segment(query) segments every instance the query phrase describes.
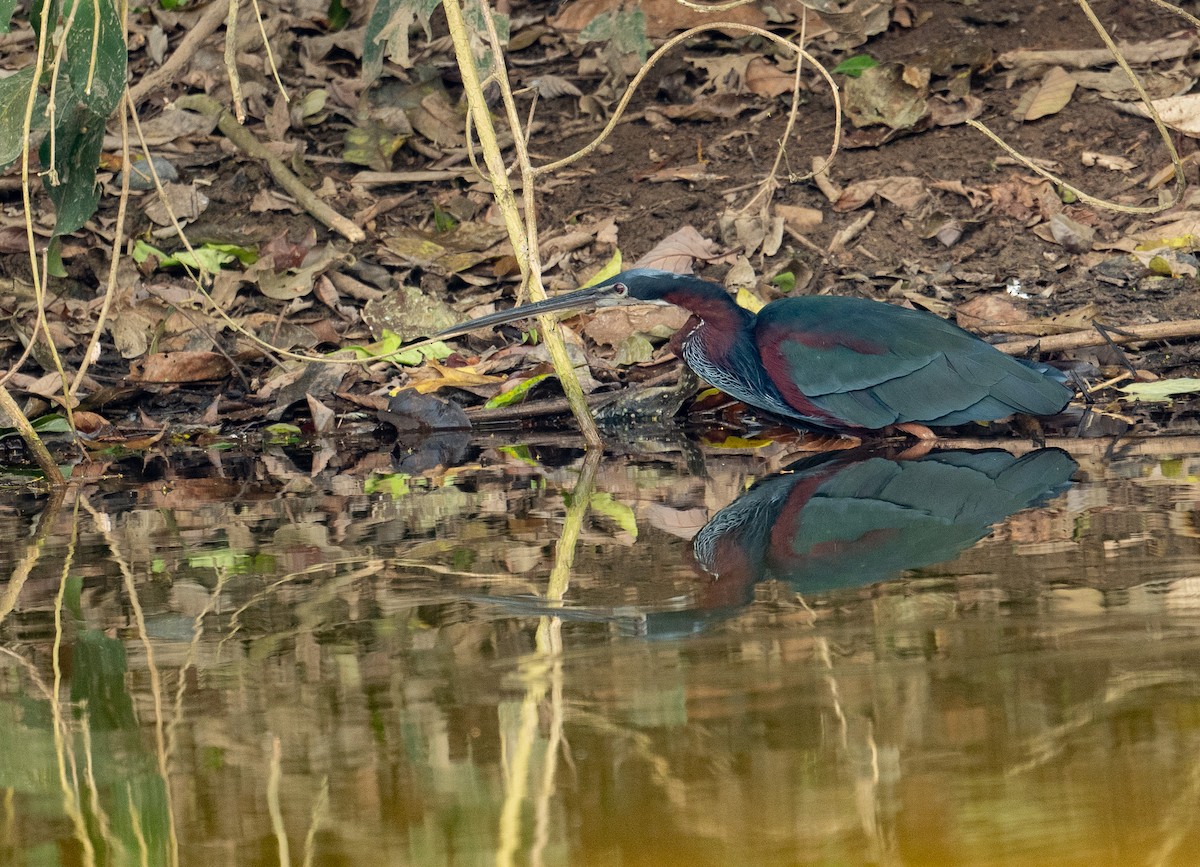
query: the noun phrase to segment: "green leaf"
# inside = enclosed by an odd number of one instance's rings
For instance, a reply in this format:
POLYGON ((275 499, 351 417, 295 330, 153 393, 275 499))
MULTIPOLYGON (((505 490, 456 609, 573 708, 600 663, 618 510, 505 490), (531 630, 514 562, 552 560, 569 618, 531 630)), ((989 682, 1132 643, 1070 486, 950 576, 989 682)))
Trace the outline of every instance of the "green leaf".
POLYGON ((346 348, 352 350, 360 360, 382 358, 406 366, 416 366, 429 359, 442 360, 453 354, 454 350, 442 341, 400 352, 403 342, 399 335, 387 329, 383 329, 381 339, 373 343, 352 345, 346 348))
POLYGON ((435 203, 434 206, 434 221, 437 232, 446 232, 452 230, 459 224, 453 215, 443 210, 435 203))
POLYGON ((100 189, 96 181, 97 168, 104 135, 104 118, 96 116, 77 100, 60 117, 54 132, 55 150, 51 158, 51 135, 44 138, 39 149, 39 158, 43 166, 52 166, 52 171, 44 175, 44 186, 56 209, 54 235, 63 235, 75 232, 93 215, 99 203, 100 189))
POLYGON ((636 53, 641 61, 645 62, 650 51, 653 47, 646 35, 646 21, 644 13, 638 8, 627 10, 623 8, 621 10, 602 13, 595 18, 581 30, 577 38, 580 43, 599 42, 609 42, 615 51, 621 54, 636 53))
POLYGON ((584 283, 578 288, 586 288, 597 284, 612 277, 621 272, 622 268, 622 256, 621 252, 618 248, 601 269, 594 274, 584 283))
POLYGON ((350 21, 350 12, 343 4, 340 0, 330 0, 327 10, 327 16, 330 29, 335 31, 344 29, 350 21))
POLYGON ((11 19, 16 6, 16 0, 0 0, 0 34, 9 32, 11 19))
POLYGON ((116 108, 124 91, 128 58, 121 21, 111 0, 98 0, 94 3, 79 2, 75 7, 75 18, 72 26, 65 36, 65 52, 59 74, 67 76, 76 97, 88 110, 92 116, 104 122, 116 108))
POLYGON ((301 433, 301 429, 297 426, 292 424, 279 422, 268 426, 264 429, 268 435, 268 441, 275 444, 287 444, 296 442, 300 439, 301 433))
POLYGON ((597 492, 592 494, 589 504, 591 510, 614 521, 620 529, 635 539, 638 535, 638 527, 635 514, 632 508, 613 499, 612 495, 606 492, 597 492))
POLYGON ((195 249, 194 253, 184 250, 169 254, 138 239, 131 255, 137 264, 142 264, 152 256, 158 259, 158 267, 184 266, 211 274, 217 274, 225 264, 229 264, 239 259, 238 253, 230 252, 224 248, 242 250, 231 245, 220 244, 204 245, 195 249))
POLYGON ((369 84, 379 77, 385 57, 403 67, 410 67, 408 33, 410 25, 415 21, 424 28, 427 40, 432 38, 429 19, 441 0, 378 0, 364 31, 363 58, 363 68, 364 80, 369 84))
POLYGON ((31 422, 32 427, 40 433, 69 433, 71 428, 65 416, 58 414, 51 414, 37 418, 31 422))
MULTIPOLYGON (((52 134, 43 139, 38 156, 45 170, 44 184, 56 210, 54 236, 69 234, 79 229, 96 210, 100 192, 96 182, 97 167, 103 140, 105 122, 118 104, 124 91, 128 58, 120 19, 112 2, 101 0, 93 3, 71 3, 71 27, 62 34, 61 61, 54 73, 58 112, 52 134)), ((40 26, 41 12, 46 2, 51 2, 49 19, 57 29, 68 12, 67 4, 54 0, 34 2, 30 17, 36 30, 40 26)))
POLYGON ((840 73, 852 78, 858 78, 865 70, 878 66, 878 61, 868 55, 855 55, 839 63, 832 71, 836 74, 840 73))
POLYGON ((1200 379, 1194 378, 1179 378, 1175 379, 1163 379, 1147 383, 1135 383, 1117 389, 1131 398, 1148 402, 1169 402, 1175 395, 1200 392, 1200 379))
MULTIPOLYGON (((31 85, 34 79, 34 69, 30 67, 0 80, 0 170, 19 159, 24 141, 23 128, 25 109, 31 85)), ((46 98, 44 94, 39 94, 34 113, 34 124, 45 111, 46 98)))
POLYGON ((502 392, 486 402, 483 408, 490 409, 505 407, 522 401, 527 397, 530 390, 552 374, 540 374, 529 378, 508 391, 502 392))
POLYGON ((68 274, 62 259, 62 245, 60 236, 53 236, 47 247, 46 270, 52 276, 58 278, 66 278, 68 274))
POLYGON ((782 272, 778 274, 770 280, 771 284, 777 286, 782 292, 789 293, 795 289, 796 283, 796 275, 789 271, 787 272, 782 272))

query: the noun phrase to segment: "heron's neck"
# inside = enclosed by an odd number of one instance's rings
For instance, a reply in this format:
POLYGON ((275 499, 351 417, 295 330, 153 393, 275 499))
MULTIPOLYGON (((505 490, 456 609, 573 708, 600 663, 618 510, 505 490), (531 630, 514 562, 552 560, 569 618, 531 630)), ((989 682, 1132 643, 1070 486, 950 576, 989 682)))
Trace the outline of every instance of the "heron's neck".
POLYGON ((716 291, 703 292, 689 291, 667 293, 662 300, 686 309, 693 315, 685 329, 684 339, 696 339, 702 343, 707 354, 715 358, 723 357, 736 345, 739 339, 748 339, 752 333, 755 320, 754 314, 736 304, 724 290, 714 284, 704 283, 705 287, 716 291))

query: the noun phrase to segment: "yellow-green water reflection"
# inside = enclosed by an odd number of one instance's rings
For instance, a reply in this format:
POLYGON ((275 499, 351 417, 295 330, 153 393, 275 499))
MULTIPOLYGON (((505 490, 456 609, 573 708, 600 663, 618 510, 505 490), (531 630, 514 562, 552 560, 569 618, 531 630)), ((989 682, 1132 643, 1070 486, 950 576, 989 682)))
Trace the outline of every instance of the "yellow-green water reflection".
POLYGON ((0 507, 5 587, 0 660, 0 864, 281 864, 411 864, 1195 864, 1200 858, 1200 606, 1200 460, 1179 453, 1077 451, 1076 483, 1039 508, 1018 512, 949 563, 925 565, 888 582, 804 594, 777 576, 726 595, 698 565, 692 537, 770 467, 761 458, 665 453, 600 461, 593 491, 579 492, 579 456, 485 449, 455 472, 367 479, 362 460, 328 455, 309 464, 281 451, 259 460, 213 455, 185 471, 167 460, 146 480, 87 484, 52 511, 43 500, 11 496, 0 507), (532 595, 546 593, 561 529, 588 499, 561 617, 532 595), (716 595, 721 616, 687 616, 716 595))

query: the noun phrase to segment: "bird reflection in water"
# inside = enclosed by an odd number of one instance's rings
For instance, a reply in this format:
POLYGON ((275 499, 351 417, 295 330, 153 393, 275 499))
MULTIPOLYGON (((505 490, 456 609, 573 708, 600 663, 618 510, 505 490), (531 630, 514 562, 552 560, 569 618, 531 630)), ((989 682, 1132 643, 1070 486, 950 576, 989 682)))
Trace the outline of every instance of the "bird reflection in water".
POLYGON ((988 534, 993 526, 1021 510, 1042 504, 1068 489, 1078 465, 1066 452, 1049 447, 1018 457, 1002 449, 936 451, 909 459, 884 457, 869 450, 834 451, 807 457, 757 483, 736 500, 713 515, 693 539, 693 554, 702 585, 687 606, 668 610, 587 608, 571 605, 549 607, 541 599, 529 597, 474 597, 520 615, 553 615, 565 620, 615 623, 622 633, 666 639, 699 632, 714 623, 735 615, 753 600, 755 584, 773 579, 808 599, 821 593, 867 586, 897 577, 906 570, 949 561, 988 534))
POLYGON ((894 578, 904 571, 950 560, 988 534, 992 526, 1018 511, 1037 505, 1066 490, 1078 465, 1065 451, 1046 448, 1018 457, 1000 449, 937 451, 912 460, 897 460, 859 451, 825 453, 804 459, 759 482, 730 505, 716 512, 692 540, 696 563, 709 579, 690 610, 648 613, 637 631, 662 636, 702 630, 709 623, 732 615, 752 600, 756 583, 772 579, 807 597, 832 590, 861 587, 894 578))

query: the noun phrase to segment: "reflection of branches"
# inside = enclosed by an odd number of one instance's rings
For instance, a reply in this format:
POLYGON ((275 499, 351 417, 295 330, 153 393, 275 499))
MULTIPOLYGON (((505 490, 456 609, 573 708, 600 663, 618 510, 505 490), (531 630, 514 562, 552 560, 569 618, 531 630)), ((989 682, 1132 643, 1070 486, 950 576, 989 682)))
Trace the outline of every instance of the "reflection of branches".
POLYGON ((50 693, 53 739, 64 812, 70 819, 75 836, 83 851, 84 864, 92 865, 96 863, 96 854, 80 807, 77 765, 70 740, 66 737, 67 727, 61 702, 62 678, 63 607, 70 569, 74 561, 74 554, 78 536, 78 516, 79 500, 76 500, 71 534, 64 559, 54 606, 54 637, 51 657, 53 676, 53 686, 50 693))
POLYGON ((1008 769, 1007 776, 1013 776, 1033 770, 1049 762, 1066 749, 1068 736, 1097 721, 1105 709, 1122 703, 1132 695, 1146 688, 1185 683, 1196 684, 1198 679, 1193 673, 1177 670, 1164 670, 1160 671, 1118 675, 1111 680, 1102 698, 1075 710, 1067 720, 1030 739, 1027 749, 1031 755, 1029 759, 1008 769))
POLYGON ((64 488, 60 487, 53 488, 40 515, 33 538, 26 546, 25 550, 6 583, 3 593, 0 597, 0 625, 14 608, 21 591, 38 560, 64 500, 64 488))
POLYGON ((288 841, 279 800, 279 791, 281 779, 281 740, 276 735, 272 740, 266 791, 266 799, 273 832, 278 846, 278 857, 281 867, 291 864, 288 841))
MULTIPOLYGON (((558 750, 562 741, 563 701, 561 622, 557 617, 541 616, 536 636, 537 654, 522 667, 521 676, 527 683, 511 762, 507 770, 505 794, 498 831, 496 865, 512 864, 520 839, 520 816, 527 789, 541 703, 550 689, 551 695, 551 729, 543 755, 543 771, 536 809, 535 837, 530 856, 531 863, 540 864, 548 836, 549 800, 553 792, 558 750)), ((548 580, 546 599, 551 605, 560 605, 567 590, 579 536, 590 505, 602 452, 594 448, 586 454, 579 477, 571 493, 563 527, 556 547, 555 562, 548 580)))
POLYGON ((133 610, 138 637, 143 647, 153 703, 155 720, 155 750, 158 772, 163 782, 168 834, 168 863, 176 866, 179 862, 179 844, 175 822, 173 797, 170 776, 170 759, 166 746, 166 724, 163 702, 162 677, 156 663, 154 648, 149 636, 132 568, 123 556, 118 541, 113 534, 109 517, 97 511, 81 493, 78 500, 92 516, 96 527, 105 539, 112 558, 122 575, 130 605, 133 610))

